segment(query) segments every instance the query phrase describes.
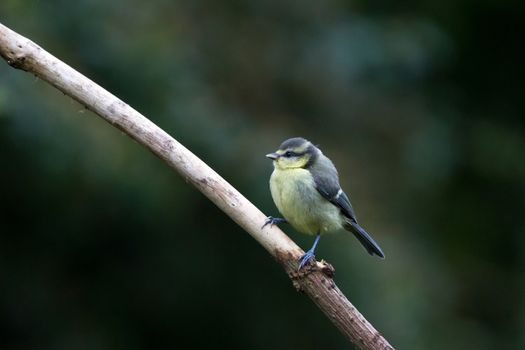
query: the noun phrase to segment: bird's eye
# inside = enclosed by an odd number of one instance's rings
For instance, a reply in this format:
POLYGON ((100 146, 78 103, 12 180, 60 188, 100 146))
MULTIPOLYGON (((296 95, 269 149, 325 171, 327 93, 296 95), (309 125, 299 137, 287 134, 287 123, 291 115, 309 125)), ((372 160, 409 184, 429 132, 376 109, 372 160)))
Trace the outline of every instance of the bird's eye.
POLYGON ((288 151, 284 153, 284 156, 287 157, 291 157, 295 155, 295 153, 291 151, 288 151))

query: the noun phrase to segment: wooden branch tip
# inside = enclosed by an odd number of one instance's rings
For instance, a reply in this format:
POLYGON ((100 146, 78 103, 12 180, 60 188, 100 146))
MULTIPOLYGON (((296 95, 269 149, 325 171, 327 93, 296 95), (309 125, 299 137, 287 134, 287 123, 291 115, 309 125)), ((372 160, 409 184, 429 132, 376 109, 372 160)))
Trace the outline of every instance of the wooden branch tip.
POLYGON ((24 70, 46 81, 137 141, 175 170, 206 196, 226 214, 263 246, 284 268, 296 288, 308 296, 341 332, 350 341, 359 349, 367 350, 394 349, 347 299, 333 281, 334 268, 325 261, 309 263, 305 271, 297 272, 297 260, 304 252, 276 226, 261 228, 266 219, 265 215, 232 186, 201 160, 151 121, 112 94, 52 55, 30 40, 16 33, 0 23, 0 55, 13 68, 24 70))

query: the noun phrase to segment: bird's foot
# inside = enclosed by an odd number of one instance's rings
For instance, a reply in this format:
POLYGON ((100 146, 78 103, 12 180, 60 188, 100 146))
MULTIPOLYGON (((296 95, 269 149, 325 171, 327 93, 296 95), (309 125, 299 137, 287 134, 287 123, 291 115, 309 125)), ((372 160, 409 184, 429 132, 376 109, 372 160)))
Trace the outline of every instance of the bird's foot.
POLYGON ((298 268, 298 272, 309 260, 314 259, 315 261, 314 249, 311 249, 305 253, 300 259, 299 267, 298 268))
POLYGON ((261 228, 261 229, 268 225, 272 226, 278 224, 287 222, 286 219, 282 218, 275 218, 271 216, 268 216, 267 219, 264 224, 261 228))

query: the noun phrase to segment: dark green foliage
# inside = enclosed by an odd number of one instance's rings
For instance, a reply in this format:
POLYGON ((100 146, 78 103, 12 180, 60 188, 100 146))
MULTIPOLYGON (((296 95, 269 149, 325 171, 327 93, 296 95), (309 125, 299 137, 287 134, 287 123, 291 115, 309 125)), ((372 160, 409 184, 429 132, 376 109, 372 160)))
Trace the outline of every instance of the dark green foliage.
MULTIPOLYGON (((205 160, 268 215, 277 215, 267 185, 272 166, 264 156, 285 138, 301 135, 319 145, 338 167, 342 186, 349 194, 361 224, 373 234, 388 258, 384 262, 367 255, 353 237, 344 234, 324 237, 315 254, 336 266, 336 282, 368 319, 399 349, 525 349, 525 145, 524 6, 519 1, 417 1, 401 2, 338 1, 274 1, 1 0, 0 21, 33 40, 138 109, 205 160)), ((0 63, 0 281, 0 349, 145 349, 160 348, 347 349, 344 339, 310 302, 295 292, 282 270, 256 242, 152 154, 65 96, 34 77, 0 63)), ((282 225, 305 249, 311 244, 311 237, 303 237, 282 225)))

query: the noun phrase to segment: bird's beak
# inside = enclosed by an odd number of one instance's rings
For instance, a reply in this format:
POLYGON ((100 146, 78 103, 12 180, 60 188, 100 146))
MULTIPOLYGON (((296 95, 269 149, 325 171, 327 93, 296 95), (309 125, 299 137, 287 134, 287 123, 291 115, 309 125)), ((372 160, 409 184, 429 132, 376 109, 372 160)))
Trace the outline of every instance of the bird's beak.
POLYGON ((270 153, 265 156, 270 159, 275 160, 278 158, 279 158, 279 154, 275 153, 270 153))

